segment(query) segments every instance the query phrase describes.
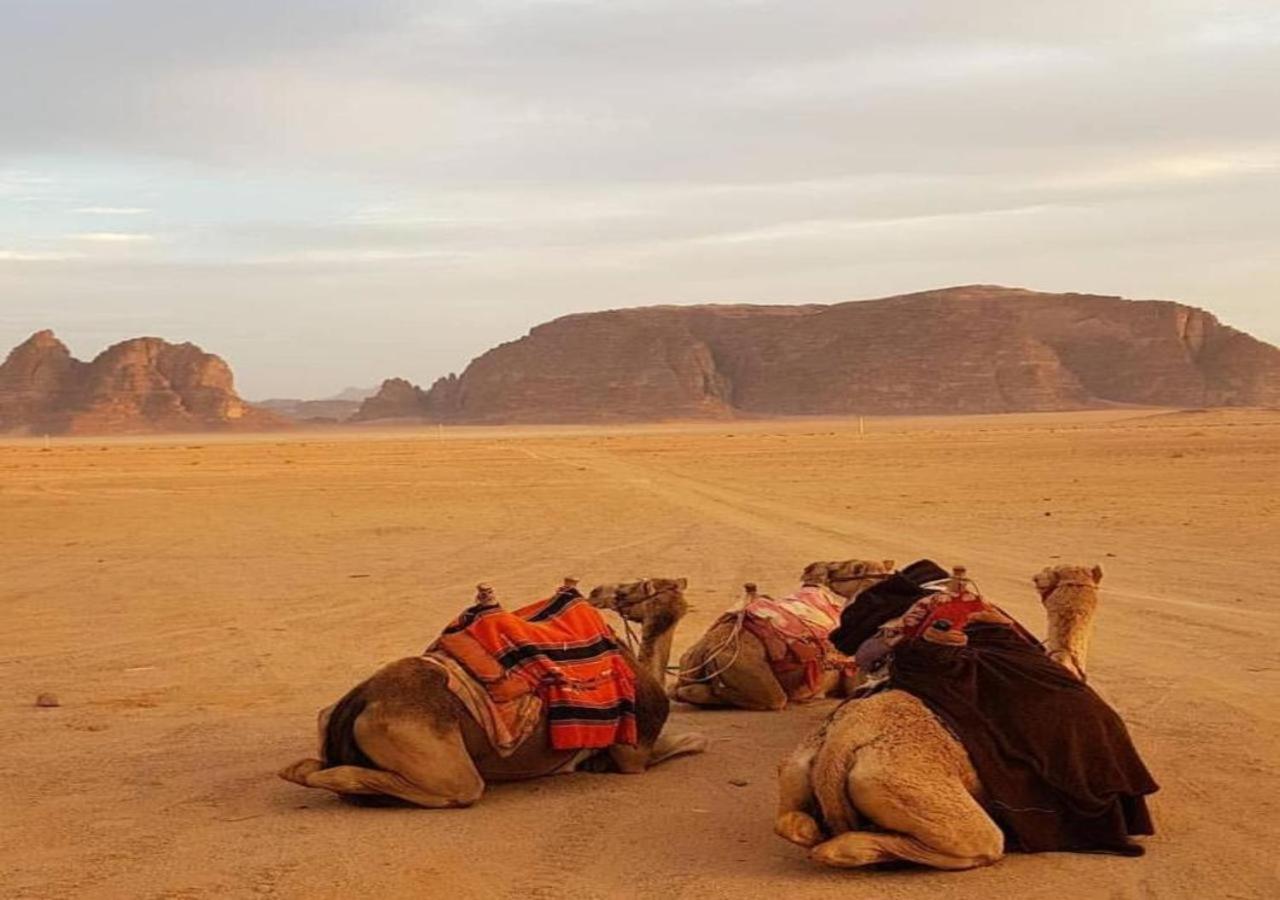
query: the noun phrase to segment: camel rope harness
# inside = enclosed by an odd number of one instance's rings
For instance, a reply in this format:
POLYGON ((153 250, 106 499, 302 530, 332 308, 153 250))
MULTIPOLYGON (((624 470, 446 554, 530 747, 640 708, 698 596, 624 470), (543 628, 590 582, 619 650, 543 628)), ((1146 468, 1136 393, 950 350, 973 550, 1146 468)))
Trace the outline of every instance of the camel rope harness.
MULTIPOLYGON (((683 668, 678 665, 667 665, 667 671, 675 675, 679 681, 694 684, 704 684, 712 682, 735 664, 741 653, 742 645, 742 633, 747 612, 746 605, 734 614, 733 626, 728 636, 715 648, 705 653, 703 661, 691 667, 683 668), (727 661, 710 673, 705 671, 722 651, 726 650, 731 644, 734 650, 727 661)), ((876 580, 890 577, 895 573, 867 573, 857 575, 828 578, 828 583, 876 580)))

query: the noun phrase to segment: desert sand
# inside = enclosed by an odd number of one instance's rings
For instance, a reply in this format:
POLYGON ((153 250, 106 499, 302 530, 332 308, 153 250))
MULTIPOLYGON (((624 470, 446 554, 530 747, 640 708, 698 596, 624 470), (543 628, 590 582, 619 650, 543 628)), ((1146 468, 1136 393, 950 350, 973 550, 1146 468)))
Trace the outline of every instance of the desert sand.
POLYGON ((14 897, 369 896, 795 898, 820 897, 1280 897, 1280 612, 1273 595, 1280 564, 1280 414, 1263 411, 1180 413, 1125 410, 1083 414, 867 421, 800 421, 610 429, 413 430, 253 437, 0 443, 0 685, 1 896, 14 897), (693 609, 676 641, 683 650, 750 579, 772 592, 792 588, 804 564, 817 558, 892 557, 903 563, 922 556, 967 565, 986 593, 1040 633, 1044 624, 1029 576, 1053 561, 1101 563, 1105 574, 1090 680, 1122 713, 1163 790, 1152 801, 1159 831, 1142 859, 1062 854, 1010 857, 991 868, 964 873, 823 870, 771 833, 775 762, 832 708, 827 701, 771 715, 677 707, 668 728, 705 732, 711 750, 635 776, 579 775, 492 787, 472 810, 362 809, 276 779, 274 770, 314 751, 314 713, 384 662, 419 651, 487 579, 510 604, 544 596, 568 573, 588 584, 649 575, 688 576, 693 609), (38 693, 56 693, 60 707, 35 708, 38 693))

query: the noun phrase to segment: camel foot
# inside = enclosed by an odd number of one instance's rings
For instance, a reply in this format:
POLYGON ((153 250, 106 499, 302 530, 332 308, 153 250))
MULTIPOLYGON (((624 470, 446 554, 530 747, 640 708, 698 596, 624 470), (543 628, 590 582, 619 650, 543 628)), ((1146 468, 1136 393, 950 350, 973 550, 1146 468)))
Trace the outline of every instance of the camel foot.
POLYGON ((809 855, 810 860, 829 866, 841 868, 853 868, 885 862, 893 858, 880 847, 875 835, 856 832, 846 832, 811 848, 809 855))
POLYGON ((702 753, 706 751, 709 746, 709 741, 704 735, 696 733, 687 733, 671 737, 663 736, 658 739, 651 752, 647 763, 650 767, 678 756, 702 753))
POLYGON ((825 865, 842 868, 852 868, 893 861, 906 861, 938 869, 955 871, 991 865, 1003 857, 1002 835, 993 843, 988 843, 985 836, 965 836, 968 840, 953 841, 955 850, 940 850, 908 835, 853 831, 841 834, 813 848, 810 852, 810 859, 825 865))
POLYGON ((813 817, 803 812, 791 811, 778 816, 775 822, 775 833, 790 842, 806 848, 811 848, 823 841, 823 834, 820 827, 813 817))
POLYGON ((306 758, 282 769, 277 772, 278 777, 290 782, 309 787, 308 777, 323 768, 322 761, 312 758, 306 758))

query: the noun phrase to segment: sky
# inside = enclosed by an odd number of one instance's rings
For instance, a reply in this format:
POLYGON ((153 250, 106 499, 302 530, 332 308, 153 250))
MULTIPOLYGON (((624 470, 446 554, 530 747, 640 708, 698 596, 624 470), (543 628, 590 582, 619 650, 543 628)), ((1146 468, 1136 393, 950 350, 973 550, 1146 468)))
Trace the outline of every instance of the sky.
POLYGON ((49 326, 83 359, 132 335, 193 341, 229 360, 244 397, 319 397, 400 375, 425 384, 542 321, 571 312, 659 303, 848 301, 971 282, 1184 301, 1275 344, 1280 340, 1280 11, 1274 0, 1079 0, 1069 3, 829 0, 601 0, 443 0, 0 0, 0 352, 49 326))

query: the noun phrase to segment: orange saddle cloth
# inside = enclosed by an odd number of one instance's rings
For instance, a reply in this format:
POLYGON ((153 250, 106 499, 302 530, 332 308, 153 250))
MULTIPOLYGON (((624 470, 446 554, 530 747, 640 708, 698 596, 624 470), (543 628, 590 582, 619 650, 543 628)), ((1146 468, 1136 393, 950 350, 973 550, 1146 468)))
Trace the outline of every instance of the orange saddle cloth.
POLYGON ((597 610, 574 588, 564 588, 550 598, 510 612, 497 605, 471 607, 445 629, 440 638, 428 648, 428 653, 447 653, 483 685, 497 705, 509 704, 530 693, 536 693, 546 709, 551 744, 554 749, 586 749, 636 743, 635 673, 622 651, 620 641, 597 610))

